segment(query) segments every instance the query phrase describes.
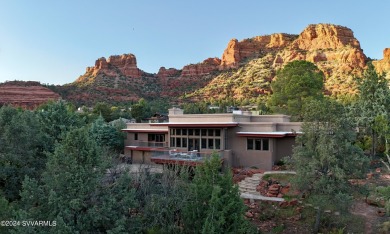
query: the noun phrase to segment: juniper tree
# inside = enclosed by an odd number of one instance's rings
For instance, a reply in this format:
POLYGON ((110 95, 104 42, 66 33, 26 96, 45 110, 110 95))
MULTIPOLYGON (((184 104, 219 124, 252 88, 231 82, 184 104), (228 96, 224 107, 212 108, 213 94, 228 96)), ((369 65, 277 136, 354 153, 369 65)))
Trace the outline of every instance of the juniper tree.
POLYGON ((377 138, 380 134, 381 128, 378 126, 382 125, 383 119, 390 124, 389 112, 390 114, 390 95, 389 84, 385 77, 386 75, 377 73, 372 63, 368 63, 367 68, 362 76, 359 80, 358 91, 359 89, 359 96, 357 102, 351 106, 351 110, 352 118, 356 125, 358 127, 364 132, 362 133, 371 137, 371 154, 373 157, 376 153, 377 138))
POLYGON ((44 152, 44 143, 43 134, 40 130, 40 125, 36 117, 33 112, 15 109, 15 108, 4 106, 0 109, 0 189, 7 200, 12 201, 18 199, 22 182, 25 176, 35 178, 39 177, 45 165, 46 159, 44 152))
MULTIPOLYGON (((126 173, 116 178, 110 178, 108 169, 112 170, 109 158, 96 143, 85 128, 71 130, 57 146, 53 154, 49 156, 47 167, 43 175, 42 181, 25 178, 20 205, 17 215, 20 220, 38 219, 43 220, 54 220, 58 222, 58 226, 47 231, 61 233, 103 233, 113 231, 117 233, 138 232, 139 228, 136 217, 132 218, 130 210, 135 207, 134 190, 131 186, 131 181, 126 173)), ((18 230, 23 231, 23 227, 18 227, 18 230)))
POLYGON ((184 226, 185 232, 192 233, 249 233, 253 231, 250 226, 249 221, 244 218, 244 205, 239 195, 238 187, 233 184, 232 175, 231 171, 224 172, 220 172, 221 165, 221 161, 217 154, 213 154, 213 156, 202 165, 198 166, 195 171, 195 176, 193 182, 190 186, 189 191, 189 199, 184 210, 184 226))
POLYGON ((319 207, 317 214, 317 222, 314 229, 318 232, 319 223, 323 209, 328 205, 332 205, 341 211, 345 211, 350 203, 351 199, 348 179, 361 177, 366 168, 367 164, 367 159, 363 154, 362 150, 354 144, 356 137, 356 133, 352 124, 348 121, 344 107, 334 101, 326 100, 320 101, 313 101, 306 104, 304 110, 304 122, 302 126, 302 135, 297 137, 297 143, 292 157, 297 175, 294 182, 298 189, 305 192, 312 203, 319 207))

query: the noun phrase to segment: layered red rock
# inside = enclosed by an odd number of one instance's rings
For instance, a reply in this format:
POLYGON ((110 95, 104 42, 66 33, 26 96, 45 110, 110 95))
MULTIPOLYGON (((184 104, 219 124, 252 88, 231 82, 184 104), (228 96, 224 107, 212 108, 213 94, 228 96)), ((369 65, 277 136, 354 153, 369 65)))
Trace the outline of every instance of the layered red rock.
POLYGON ((258 55, 277 50, 284 48, 290 44, 297 36, 296 35, 284 34, 280 33, 276 34, 262 36, 258 36, 253 38, 245 39, 239 42, 237 39, 232 39, 229 43, 222 56, 221 65, 221 69, 234 68, 238 66, 240 61, 246 58, 256 57, 258 55))
POLYGON ((193 76, 201 76, 210 74, 213 71, 215 71, 219 69, 219 64, 220 66, 221 60, 218 58, 209 58, 200 63, 187 65, 183 67, 181 75, 182 77, 193 76))
POLYGON ((33 109, 42 104, 50 100, 56 100, 60 99, 60 96, 49 89, 40 85, 39 83, 34 85, 30 85, 24 86, 26 85, 11 84, 5 83, 0 86, 0 105, 10 105, 29 109, 33 109))
POLYGON ((385 48, 383 52, 383 60, 373 61, 373 65, 374 65, 377 71, 377 72, 381 73, 386 72, 388 73, 390 70, 390 48, 385 48))
POLYGON ((122 55, 117 55, 111 56, 107 59, 103 57, 96 60, 94 67, 87 67, 86 74, 80 77, 77 81, 82 81, 91 76, 96 76, 99 74, 104 74, 108 76, 113 77, 122 75, 134 78, 139 78, 143 74, 142 70, 138 69, 137 64, 136 57, 132 54, 124 54, 122 55))
POLYGON ((172 68, 166 69, 165 67, 161 67, 158 72, 157 75, 157 77, 162 78, 175 77, 180 76, 181 72, 181 71, 174 68, 172 68))
POLYGON ((355 38, 352 30, 346 27, 341 26, 337 25, 327 24, 312 24, 305 28, 303 32, 299 36, 291 45, 292 48, 297 48, 303 50, 313 50, 336 49, 345 48, 343 47, 349 46, 360 49, 360 45, 359 41, 355 38))

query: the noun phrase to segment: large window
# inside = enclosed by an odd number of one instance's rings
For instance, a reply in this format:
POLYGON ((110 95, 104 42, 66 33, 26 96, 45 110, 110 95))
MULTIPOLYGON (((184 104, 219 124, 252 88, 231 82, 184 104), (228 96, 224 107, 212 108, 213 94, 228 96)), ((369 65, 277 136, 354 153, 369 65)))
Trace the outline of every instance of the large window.
POLYGON ((254 150, 265 151, 269 151, 269 139, 255 138, 248 138, 247 141, 247 150, 254 150))
POLYGON ((192 128, 194 129, 188 128, 173 128, 169 130, 170 134, 170 146, 172 147, 191 148, 191 144, 188 142, 192 139, 198 139, 198 148, 203 149, 214 149, 218 150, 221 149, 221 129, 205 128, 200 129, 192 128))
POLYGON ((148 141, 163 142, 165 142, 165 135, 163 134, 148 134, 148 141))

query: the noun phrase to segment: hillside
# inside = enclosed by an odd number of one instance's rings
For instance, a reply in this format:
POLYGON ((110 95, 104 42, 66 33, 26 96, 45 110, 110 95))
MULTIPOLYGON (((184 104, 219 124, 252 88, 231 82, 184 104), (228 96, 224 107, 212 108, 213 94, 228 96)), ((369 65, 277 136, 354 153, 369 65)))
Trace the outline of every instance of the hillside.
POLYGON ((354 38, 352 30, 345 27, 326 24, 320 24, 316 25, 310 25, 299 35, 295 35, 275 34, 267 36, 261 36, 243 40, 239 42, 234 39, 230 41, 228 46, 223 55, 222 63, 225 67, 236 68, 228 72, 222 72, 207 86, 187 96, 198 99, 211 98, 222 99, 231 96, 238 99, 247 98, 253 98, 260 94, 270 93, 270 82, 275 77, 276 71, 289 62, 296 60, 306 60, 314 63, 323 71, 326 76, 325 85, 327 92, 335 96, 342 95, 355 92, 355 85, 353 77, 361 74, 368 60, 360 47, 358 40, 354 38))
MULTIPOLYGON (((227 99, 254 100, 261 95, 270 94, 270 83, 275 77, 276 71, 289 62, 295 60, 306 60, 314 63, 326 74, 325 85, 327 93, 337 97, 356 93, 355 77, 361 74, 365 67, 368 59, 351 29, 342 26, 327 24, 315 24, 307 26, 299 35, 279 33, 255 37, 242 40, 232 39, 228 44, 221 58, 209 58, 199 63, 187 65, 180 69, 161 67, 157 74, 148 73, 137 67, 137 61, 135 55, 131 54, 118 55, 97 59, 94 66, 86 68, 86 72, 73 83, 51 88, 60 93, 63 98, 79 104, 91 105, 99 101, 104 101, 113 103, 135 101, 140 98, 153 99, 166 99, 172 102, 227 99)), ((383 60, 373 61, 379 72, 390 70, 390 50, 385 48, 383 60)))
POLYGON ((29 109, 33 109, 49 100, 57 100, 61 97, 58 94, 45 87, 41 86, 39 82, 10 81, 0 84, 0 106, 6 104, 18 107, 29 109))

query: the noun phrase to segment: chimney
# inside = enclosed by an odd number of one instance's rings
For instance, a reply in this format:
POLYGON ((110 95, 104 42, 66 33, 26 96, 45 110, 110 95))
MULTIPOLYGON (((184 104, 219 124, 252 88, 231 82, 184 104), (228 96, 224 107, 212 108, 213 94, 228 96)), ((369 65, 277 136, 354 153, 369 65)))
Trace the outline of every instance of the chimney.
POLYGON ((183 110, 179 108, 175 107, 174 107, 170 109, 169 110, 169 116, 174 115, 183 115, 183 110))

